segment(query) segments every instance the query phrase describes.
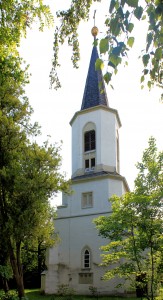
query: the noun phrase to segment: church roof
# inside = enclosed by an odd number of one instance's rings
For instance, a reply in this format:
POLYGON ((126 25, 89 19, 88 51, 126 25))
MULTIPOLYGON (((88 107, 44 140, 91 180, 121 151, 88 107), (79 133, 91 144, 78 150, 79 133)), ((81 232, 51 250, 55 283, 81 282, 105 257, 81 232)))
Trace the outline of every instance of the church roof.
POLYGON ((93 46, 88 73, 86 81, 84 93, 82 103, 81 110, 87 109, 92 107, 100 105, 109 106, 104 82, 102 72, 101 70, 96 71, 95 68, 95 63, 97 58, 99 58, 98 52, 96 46, 93 46))

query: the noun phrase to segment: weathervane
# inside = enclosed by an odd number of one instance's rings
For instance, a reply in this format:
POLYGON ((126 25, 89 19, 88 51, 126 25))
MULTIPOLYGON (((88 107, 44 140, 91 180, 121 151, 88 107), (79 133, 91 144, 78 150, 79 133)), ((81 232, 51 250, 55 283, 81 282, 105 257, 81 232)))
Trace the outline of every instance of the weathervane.
POLYGON ((95 25, 95 20, 96 10, 94 10, 94 17, 93 15, 94 23, 94 27, 95 25))

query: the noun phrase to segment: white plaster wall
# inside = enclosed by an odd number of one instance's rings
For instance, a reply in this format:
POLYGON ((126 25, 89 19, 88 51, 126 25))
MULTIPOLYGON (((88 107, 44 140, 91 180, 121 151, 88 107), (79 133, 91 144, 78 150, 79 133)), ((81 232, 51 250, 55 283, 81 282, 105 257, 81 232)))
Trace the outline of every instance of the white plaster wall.
POLYGON ((102 164, 110 166, 116 167, 116 134, 117 124, 116 117, 115 113, 105 109, 99 108, 98 109, 78 114, 72 124, 72 175, 79 169, 83 169, 83 128, 88 122, 92 122, 96 124, 96 164, 102 164))
MULTIPOLYGON (((101 252, 100 247, 108 243, 108 240, 98 236, 98 232, 95 227, 93 220, 98 217, 98 214, 93 216, 82 216, 75 218, 62 219, 56 221, 56 227, 60 233, 60 237, 61 241, 59 246, 60 260, 60 265, 58 270, 59 276, 59 284, 69 284, 79 294, 90 294, 89 287, 92 284, 79 284, 79 273, 83 272, 82 265, 82 250, 86 245, 91 251, 91 267, 90 272, 93 272, 93 281, 92 285, 96 287, 98 291, 102 294, 114 293, 115 280, 108 282, 102 281, 101 278, 104 274, 107 268, 99 267, 99 265, 101 262, 101 252)), ((56 285, 53 286, 56 287, 56 285)))
POLYGON ((100 132, 100 136, 98 141, 100 146, 100 151, 101 153, 102 154, 97 156, 97 164, 99 164, 101 163, 105 165, 111 166, 115 168, 116 168, 116 115, 112 113, 104 110, 102 111, 101 112, 101 119, 100 126, 101 124, 100 132))
MULTIPOLYGON (((67 197, 67 206, 62 208, 57 209, 57 214, 58 218, 63 217, 80 215, 98 213, 98 214, 111 211, 111 207, 109 202, 108 200, 113 194, 117 193, 117 195, 121 195, 122 193, 122 186, 123 184, 121 180, 116 180, 105 178, 101 179, 100 177, 100 179, 82 182, 77 183, 72 185, 72 189, 73 191, 72 195, 68 196, 67 197), (82 208, 81 203, 82 197, 82 193, 84 193, 85 192, 92 192, 93 194, 93 207, 89 208, 82 208)), ((65 197, 64 200, 65 202, 65 197)))

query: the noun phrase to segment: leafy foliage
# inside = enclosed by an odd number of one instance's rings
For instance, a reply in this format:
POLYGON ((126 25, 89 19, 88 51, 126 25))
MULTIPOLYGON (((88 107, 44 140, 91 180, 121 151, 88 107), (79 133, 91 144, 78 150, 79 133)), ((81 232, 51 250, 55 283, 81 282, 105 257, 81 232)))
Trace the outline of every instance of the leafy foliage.
POLYGON ((141 288, 148 299, 154 299, 154 295, 157 289, 160 278, 162 260, 163 238, 163 175, 162 171, 163 161, 163 153, 157 153, 157 148, 154 138, 149 139, 149 148, 144 151, 143 155, 142 162, 137 165, 139 172, 138 176, 135 181, 135 191, 127 193, 121 197, 114 196, 110 199, 112 206, 112 214, 107 217, 102 216, 95 220, 96 225, 100 235, 108 239, 109 243, 101 248, 103 252, 102 256, 103 262, 102 264, 109 267, 103 278, 109 280, 115 276, 122 277, 129 282, 133 288, 141 288), (150 289, 146 289, 147 283, 150 289))
POLYGON ((55 235, 52 236, 53 220, 53 213, 50 207, 49 199, 60 190, 67 191, 69 184, 65 179, 63 175, 59 172, 61 163, 60 148, 57 144, 52 145, 47 141, 41 146, 31 140, 36 140, 37 136, 41 131, 37 123, 31 124, 30 120, 32 111, 24 89, 29 80, 27 72, 27 67, 23 67, 22 60, 19 55, 18 48, 22 34, 26 35, 27 28, 32 26, 32 24, 35 20, 39 21, 41 31, 45 25, 50 25, 53 19, 48 6, 44 5, 42 0, 25 0, 19 1, 15 0, 9 1, 0 1, 0 226, 1 228, 0 237, 3 242, 3 250, 0 256, 2 268, 8 267, 9 259, 17 285, 19 299, 24 296, 22 261, 22 248, 26 240, 33 245, 38 241, 40 248, 54 243, 55 235))
MULTIPOLYGON (((156 83, 158 86, 162 87, 162 81, 163 75, 162 62, 163 30, 162 32, 163 24, 163 7, 162 0, 152 1, 154 0, 111 0, 109 10, 104 23, 106 27, 106 34, 99 42, 99 50, 101 55, 108 54, 108 70, 109 74, 116 74, 119 66, 124 60, 127 61, 127 53, 134 45, 135 38, 132 33, 137 21, 142 21, 142 27, 145 19, 149 26, 148 26, 146 38, 146 45, 142 45, 142 52, 140 55, 144 66, 142 72, 141 83, 142 89, 145 78, 149 88, 156 83)), ((51 79, 51 84, 57 88, 61 86, 57 74, 57 69, 59 66, 58 55, 60 46, 65 42, 66 38, 68 39, 68 43, 72 48, 72 60, 74 67, 77 67, 77 63, 80 57, 79 51, 78 36, 77 32, 79 24, 82 20, 88 20, 89 16, 90 8, 93 2, 97 0, 91 1, 72 0, 69 10, 56 12, 60 22, 60 26, 55 28, 54 55, 52 70, 50 75, 51 79)), ((112 76, 103 76, 108 84, 111 80, 112 76)))
POLYGON ((18 54, 17 49, 20 43, 20 40, 22 35, 26 36, 27 29, 31 27, 35 20, 39 20, 39 30, 43 30, 44 26, 49 26, 53 23, 53 18, 50 12, 49 6, 45 5, 42 0, 34 1, 36 0, 23 0, 19 1, 15 0, 7 0, 9 1, 2 0, 0 4, 0 55, 2 59, 9 55, 14 54, 18 54))

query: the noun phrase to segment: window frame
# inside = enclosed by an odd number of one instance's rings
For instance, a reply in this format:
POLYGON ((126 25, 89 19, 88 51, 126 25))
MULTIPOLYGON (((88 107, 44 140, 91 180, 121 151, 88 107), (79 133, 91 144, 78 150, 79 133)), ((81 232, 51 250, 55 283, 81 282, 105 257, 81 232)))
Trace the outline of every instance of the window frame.
POLYGON ((90 251, 87 249, 85 249, 83 257, 83 265, 84 269, 90 269, 90 251))
POLYGON ((84 152, 86 152, 95 151, 96 149, 96 131, 93 129, 89 130, 84 132, 84 152))
POLYGON ((83 192, 81 198, 81 208, 83 209, 92 208, 93 206, 93 192, 91 191, 89 192, 83 192), (86 199, 85 201, 85 197, 86 195, 86 199))
POLYGON ((90 270, 91 268, 92 255, 91 252, 90 248, 87 246, 86 246, 82 249, 81 256, 81 269, 87 271, 85 270, 90 270))

